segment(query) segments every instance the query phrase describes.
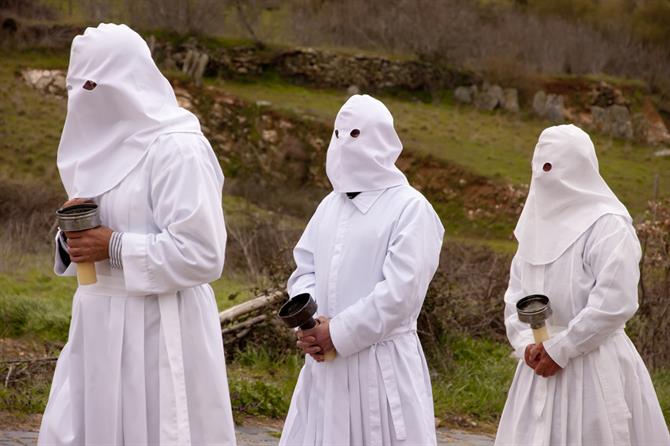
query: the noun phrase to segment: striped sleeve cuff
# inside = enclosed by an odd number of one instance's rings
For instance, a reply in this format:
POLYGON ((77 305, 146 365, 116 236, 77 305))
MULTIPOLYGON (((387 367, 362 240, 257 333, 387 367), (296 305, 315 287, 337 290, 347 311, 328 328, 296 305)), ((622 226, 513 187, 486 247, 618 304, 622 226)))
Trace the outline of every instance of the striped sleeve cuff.
POLYGON ((119 232, 113 232, 110 240, 109 247, 109 258, 111 267, 118 269, 123 269, 122 256, 122 245, 123 233, 119 232))

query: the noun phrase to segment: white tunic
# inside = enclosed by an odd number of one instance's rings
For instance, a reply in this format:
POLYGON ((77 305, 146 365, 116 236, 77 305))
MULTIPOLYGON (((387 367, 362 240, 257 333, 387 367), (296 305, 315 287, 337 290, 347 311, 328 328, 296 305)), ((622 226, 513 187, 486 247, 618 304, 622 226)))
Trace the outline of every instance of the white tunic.
MULTIPOLYGON (((123 270, 111 269, 108 261, 96 262, 98 281, 95 285, 80 286, 75 293, 68 341, 60 355, 39 437, 40 445, 141 445, 145 444, 180 445, 235 445, 235 440, 222 341, 216 304, 209 282, 219 278, 223 267, 226 234, 221 206, 222 172, 205 137, 194 134, 171 134, 159 137, 139 164, 120 184, 97 198, 103 224, 123 233, 123 270)), ((57 254, 56 273, 74 274, 74 264, 66 269, 57 254)))
POLYGON ((602 217, 555 261, 545 265, 534 266, 515 257, 512 263, 509 287, 505 296, 507 334, 519 362, 498 429, 496 445, 646 445, 670 446, 670 437, 648 372, 640 356, 624 331, 624 325, 637 310, 637 290, 639 275, 640 246, 633 228, 625 217, 609 214, 602 217), (547 352, 563 369, 552 377, 544 378, 537 375, 522 359, 526 345, 534 343, 530 327, 517 319, 515 304, 521 297, 537 293, 545 294, 550 298, 553 314, 550 320, 551 339, 544 343, 547 352))
POLYGON ((416 330, 416 322, 429 284, 437 267, 444 230, 432 207, 423 196, 410 186, 405 184, 384 190, 363 192, 351 201, 345 194, 332 192, 320 204, 294 251, 297 268, 289 280, 288 289, 291 297, 307 291, 314 296, 319 306, 318 313, 331 318, 330 333, 339 356, 331 362, 318 363, 308 356, 298 379, 280 443, 287 446, 316 445, 428 445, 436 444, 431 383, 426 363, 416 330))

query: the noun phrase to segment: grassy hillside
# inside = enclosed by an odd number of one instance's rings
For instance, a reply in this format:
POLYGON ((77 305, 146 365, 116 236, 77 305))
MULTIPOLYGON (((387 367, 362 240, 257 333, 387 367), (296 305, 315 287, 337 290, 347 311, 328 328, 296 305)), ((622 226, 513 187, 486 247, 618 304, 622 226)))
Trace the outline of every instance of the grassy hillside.
MULTIPOLYGON (((425 154, 463 166, 466 171, 491 178, 498 183, 526 184, 529 177, 529 161, 537 135, 546 124, 526 116, 481 112, 454 104, 448 94, 434 104, 395 97, 383 97, 395 117, 397 129, 408 151, 425 154)), ((66 105, 64 100, 42 95, 25 85, 17 75, 22 67, 66 68, 68 53, 39 51, 0 53, 0 153, 0 178, 43 184, 45 188, 60 189, 55 157, 66 105)), ((20 267, 0 269, 0 341, 4 338, 33 350, 29 354, 53 353, 66 340, 74 280, 54 277, 51 271, 51 252, 48 243, 30 252, 14 254, 20 267)), ((506 344, 483 338, 472 339, 465 332, 439 340, 443 349, 451 355, 448 367, 433 370, 433 386, 437 417, 449 424, 478 422, 492 429, 502 408, 515 365, 506 344)), ((262 346, 236 353, 234 362, 229 366, 231 393, 236 413, 283 417, 302 361, 299 355, 282 356, 262 346)), ((595 135, 604 175, 632 210, 639 214, 651 194, 653 175, 660 173, 662 195, 670 195, 670 160, 652 158, 652 147, 639 146, 595 135)), ((309 116, 330 125, 347 94, 340 91, 303 88, 267 78, 246 82, 208 80, 210 84, 252 103, 262 100, 271 101, 271 108, 292 117, 309 116)), ((265 283, 262 274, 251 277, 231 236, 226 271, 223 278, 213 284, 220 309, 252 297, 254 288, 265 283)), ((45 369, 31 382, 26 381, 19 387, 0 388, 0 427, 3 411, 18 413, 39 413, 47 398, 51 370, 45 369)), ((255 220, 267 220, 299 230, 305 222, 298 218, 286 218, 248 202, 242 197, 225 196, 224 205, 229 229, 251 224, 255 220)), ((666 414, 670 417, 670 374, 661 370, 654 376, 666 414)), ((511 249, 505 229, 495 241, 494 246, 511 249)), ((448 207, 448 199, 443 196, 439 207, 448 207)), ((0 376, 6 376, 7 368, 0 365, 0 376)), ((444 209, 441 215, 448 215, 452 210, 444 209)), ((464 218, 458 225, 468 225, 464 218)))
POLYGON ((59 179, 55 161, 56 152, 65 116, 66 102, 62 100, 39 94, 23 82, 17 75, 22 67, 38 67, 48 69, 67 69, 67 56, 61 52, 39 51, 32 52, 10 53, 0 51, 0 131, 0 175, 21 179, 39 179, 53 185, 59 185, 59 179))
MULTIPOLYGON (((526 185, 530 179, 530 160, 537 138, 542 130, 551 124, 524 115, 520 117, 499 112, 489 113, 476 110, 472 107, 456 105, 448 97, 436 104, 401 99, 393 97, 382 97, 394 116, 396 127, 406 149, 428 153, 440 158, 455 162, 476 173, 506 182, 526 185)), ((596 134, 592 136, 600 160, 601 172, 612 188, 633 213, 638 215, 645 209, 647 201, 652 197, 654 176, 660 175, 660 196, 670 196, 670 158, 657 158, 653 156, 654 148, 596 134)), ((314 116, 330 123, 347 96, 344 91, 320 90, 292 85, 275 80, 264 82, 237 82, 216 80, 212 82, 240 97, 252 101, 267 100, 276 107, 314 116)))
MULTIPOLYGON (((406 149, 431 154, 439 158, 454 162, 477 174, 516 184, 528 184, 530 176, 530 158, 539 133, 548 123, 524 115, 520 118, 511 114, 481 112, 471 107, 456 105, 448 95, 436 104, 390 97, 382 98, 394 115, 397 129, 406 149)), ((57 172, 53 163, 64 116, 65 104, 62 100, 37 94, 15 75, 21 67, 67 68, 67 54, 63 52, 36 52, 0 53, 4 62, 0 67, 0 114, 3 125, 0 129, 0 174, 23 178, 27 176, 57 182, 57 172)), ((636 215, 641 214, 652 195, 655 174, 660 176, 660 196, 670 196, 670 158, 658 158, 653 156, 654 148, 596 134, 592 134, 600 161, 602 174, 614 190, 636 215)), ((308 88, 288 84, 272 78, 253 82, 209 81, 235 95, 252 102, 263 100, 270 101, 273 108, 310 115, 330 125, 338 109, 347 97, 346 92, 308 88)))

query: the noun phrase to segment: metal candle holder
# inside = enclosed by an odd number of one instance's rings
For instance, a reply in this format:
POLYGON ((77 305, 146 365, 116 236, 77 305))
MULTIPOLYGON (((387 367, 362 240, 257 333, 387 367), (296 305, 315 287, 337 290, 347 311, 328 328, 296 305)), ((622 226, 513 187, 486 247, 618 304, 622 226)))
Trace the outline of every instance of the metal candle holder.
MULTIPOLYGON (((58 226, 61 231, 66 232, 77 232, 95 228, 101 225, 98 207, 95 203, 82 203, 58 209, 56 213, 58 221, 58 226)), ((97 276, 94 262, 77 263, 77 274, 79 285, 87 285, 97 283, 97 276)))
POLYGON ((516 305, 518 316, 520 321, 530 324, 533 334, 536 343, 541 343, 549 339, 549 335, 547 330, 546 321, 553 313, 549 299, 546 295, 534 294, 525 297, 519 300, 516 305))
MULTIPOLYGON (((313 317, 316 312, 318 307, 316 302, 309 293, 304 293, 295 296, 282 306, 279 312, 279 317, 289 328, 299 328, 302 330, 308 330, 313 328, 320 323, 313 317)), ((336 351, 330 351, 324 354, 324 360, 329 361, 336 357, 336 351)))

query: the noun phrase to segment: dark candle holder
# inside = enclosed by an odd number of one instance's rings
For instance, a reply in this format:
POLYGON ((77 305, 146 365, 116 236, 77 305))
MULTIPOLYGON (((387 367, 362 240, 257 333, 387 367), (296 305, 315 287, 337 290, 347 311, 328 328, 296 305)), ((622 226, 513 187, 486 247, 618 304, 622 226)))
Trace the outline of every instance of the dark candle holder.
MULTIPOLYGON (((320 324, 318 320, 314 318, 318 307, 316 302, 309 293, 303 293, 293 297, 281 307, 278 314, 280 319, 290 328, 298 328, 302 330, 308 330, 313 328, 320 324)), ((324 360, 329 361, 336 357, 336 351, 330 351, 324 354, 324 360)))

